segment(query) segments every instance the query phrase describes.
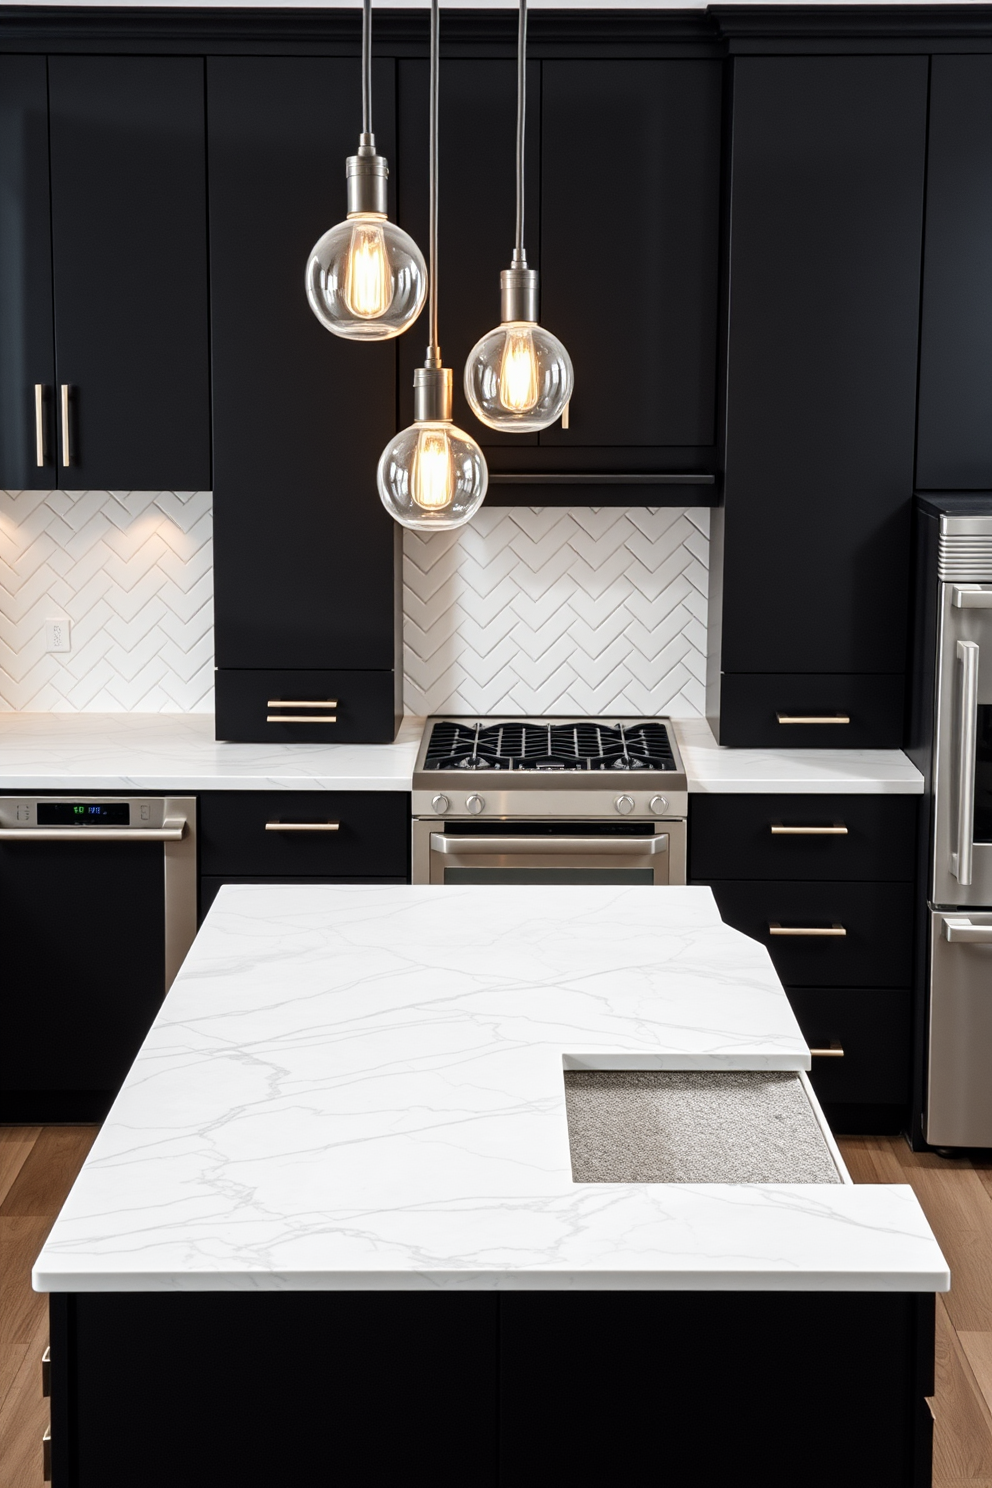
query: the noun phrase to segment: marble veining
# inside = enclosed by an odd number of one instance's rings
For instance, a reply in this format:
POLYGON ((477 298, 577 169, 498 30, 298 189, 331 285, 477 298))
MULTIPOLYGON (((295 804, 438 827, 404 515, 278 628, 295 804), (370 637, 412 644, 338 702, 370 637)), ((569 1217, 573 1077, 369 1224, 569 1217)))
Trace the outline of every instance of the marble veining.
MULTIPOLYGON (((0 713, 0 789, 209 790, 235 789, 410 790, 423 718, 405 717, 397 741, 390 745, 242 744, 215 741, 213 717, 207 714, 0 713)), ((901 751, 829 750, 744 750, 718 747, 704 719, 675 719, 675 729, 691 792, 921 794, 923 778, 901 751)))
POLYGON ((35 1265, 38 1290, 422 1288, 739 1288, 940 1290, 948 1286, 947 1267, 910 1188, 833 1185, 577 1185, 572 1183, 562 1069, 569 1068, 799 1069, 808 1067, 809 1053, 764 948, 722 924, 708 888, 516 888, 269 885, 223 888, 35 1265))

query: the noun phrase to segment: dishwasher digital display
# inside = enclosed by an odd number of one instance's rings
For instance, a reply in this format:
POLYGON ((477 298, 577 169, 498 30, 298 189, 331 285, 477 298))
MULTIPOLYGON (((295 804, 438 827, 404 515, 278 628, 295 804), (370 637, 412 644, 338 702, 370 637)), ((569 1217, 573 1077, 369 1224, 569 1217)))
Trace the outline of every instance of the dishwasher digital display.
POLYGON ((128 802, 85 802, 39 801, 37 805, 37 820, 39 826, 130 826, 130 807, 128 802))

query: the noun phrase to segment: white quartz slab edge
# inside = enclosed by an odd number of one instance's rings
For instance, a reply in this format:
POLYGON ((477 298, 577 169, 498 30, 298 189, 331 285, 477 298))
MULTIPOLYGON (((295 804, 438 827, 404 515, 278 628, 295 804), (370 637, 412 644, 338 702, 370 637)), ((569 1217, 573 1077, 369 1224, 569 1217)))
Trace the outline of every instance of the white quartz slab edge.
MULTIPOLYGON (((424 720, 407 716, 393 745, 238 744, 215 741, 212 714, 113 714, 0 712, 0 790, 60 789, 133 791, 256 790, 409 790, 424 720)), ((685 766, 690 793, 922 794, 923 777, 902 752, 894 750, 753 750, 718 747, 704 719, 675 720, 675 731, 685 766)))
POLYGON ((691 793, 754 794, 923 794, 923 776, 903 752, 894 750, 780 748, 776 749, 731 748, 718 745, 706 721, 702 719, 676 720, 676 734, 691 793))
POLYGON ((526 1289, 644 1288, 941 1290, 947 1286, 947 1267, 911 1188, 883 1186, 575 1184, 571 1172, 562 1067, 806 1069, 809 1052, 764 947, 722 924, 709 888, 519 887, 244 885, 222 888, 37 1261, 34 1283, 39 1290, 526 1289))
POLYGON ((288 790, 409 791, 424 719, 405 717, 395 743, 378 745, 320 744, 241 744, 215 741, 213 714, 148 714, 26 713, 0 712, 0 790, 56 789, 125 791, 288 790))

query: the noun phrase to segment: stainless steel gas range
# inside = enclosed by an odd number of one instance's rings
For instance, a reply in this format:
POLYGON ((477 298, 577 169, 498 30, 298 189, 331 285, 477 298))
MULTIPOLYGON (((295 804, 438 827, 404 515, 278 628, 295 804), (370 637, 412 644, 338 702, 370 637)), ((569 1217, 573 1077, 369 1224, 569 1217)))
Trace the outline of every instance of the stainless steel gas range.
POLYGON ((686 881, 687 783, 671 724, 666 719, 498 718, 433 717, 427 720, 413 776, 413 882, 441 884, 680 884, 686 881))

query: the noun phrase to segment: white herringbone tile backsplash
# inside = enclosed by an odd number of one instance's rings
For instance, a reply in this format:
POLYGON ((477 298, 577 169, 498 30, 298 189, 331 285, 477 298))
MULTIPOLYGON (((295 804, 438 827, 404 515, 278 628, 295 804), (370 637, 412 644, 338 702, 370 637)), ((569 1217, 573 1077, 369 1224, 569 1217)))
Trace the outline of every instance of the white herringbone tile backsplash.
POLYGON ((0 710, 87 711, 210 711, 213 705, 212 508, 210 492, 0 491, 0 710), (45 621, 58 617, 70 619, 71 650, 58 653, 46 652, 45 621))
POLYGON ((424 536, 408 529, 404 534, 405 707, 408 713, 609 713, 702 715, 704 711, 709 527, 708 509, 501 508, 485 506, 467 528, 424 536))

